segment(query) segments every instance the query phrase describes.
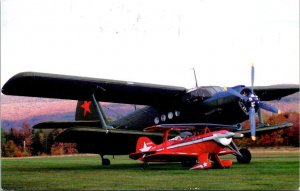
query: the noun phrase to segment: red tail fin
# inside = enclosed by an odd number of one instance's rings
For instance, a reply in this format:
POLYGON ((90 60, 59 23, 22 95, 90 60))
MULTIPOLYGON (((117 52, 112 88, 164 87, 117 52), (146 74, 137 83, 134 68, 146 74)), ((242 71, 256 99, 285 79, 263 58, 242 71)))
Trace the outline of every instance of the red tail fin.
POLYGON ((154 146, 156 146, 156 144, 151 141, 148 137, 140 137, 137 142, 136 149, 136 153, 142 152, 146 152, 150 151, 150 149, 154 146))

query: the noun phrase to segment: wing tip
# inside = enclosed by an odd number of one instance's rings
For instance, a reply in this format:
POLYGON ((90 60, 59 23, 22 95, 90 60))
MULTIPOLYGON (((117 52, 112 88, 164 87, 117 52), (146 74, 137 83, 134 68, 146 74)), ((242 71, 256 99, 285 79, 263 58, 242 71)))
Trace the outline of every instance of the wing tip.
POLYGON ((16 74, 9 79, 3 86, 1 90, 2 93, 6 95, 14 95, 14 92, 21 87, 22 87, 21 85, 25 79, 29 80, 30 78, 34 78, 35 74, 35 72, 27 71, 29 72, 21 72, 16 74))

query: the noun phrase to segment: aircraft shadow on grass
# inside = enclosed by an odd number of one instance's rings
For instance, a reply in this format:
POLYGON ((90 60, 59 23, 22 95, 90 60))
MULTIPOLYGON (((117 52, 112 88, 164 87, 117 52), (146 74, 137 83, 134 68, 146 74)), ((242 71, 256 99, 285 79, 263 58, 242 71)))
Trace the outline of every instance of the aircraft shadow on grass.
MULTIPOLYGON (((123 171, 121 170, 132 171, 150 171, 155 170, 155 171, 159 170, 163 171, 170 170, 181 170, 185 171, 189 169, 191 167, 185 167, 183 166, 179 163, 150 163, 148 167, 142 166, 142 163, 138 164, 134 163, 135 164, 116 164, 108 166, 100 166, 96 164, 91 165, 85 164, 87 165, 80 165, 76 164, 72 165, 67 165, 43 167, 37 166, 36 167, 32 166, 31 166, 27 168, 22 168, 22 171, 29 172, 48 172, 53 170, 54 171, 92 171, 111 170, 118 170, 123 171)), ((217 167, 213 166, 212 165, 212 169, 218 169, 217 167)))

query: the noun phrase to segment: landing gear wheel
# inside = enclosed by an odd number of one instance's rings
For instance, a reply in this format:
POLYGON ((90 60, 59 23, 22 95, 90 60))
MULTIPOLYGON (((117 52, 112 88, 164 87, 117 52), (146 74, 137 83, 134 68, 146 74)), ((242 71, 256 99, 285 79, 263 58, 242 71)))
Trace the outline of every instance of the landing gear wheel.
POLYGON ((104 158, 104 155, 100 154, 102 161, 102 166, 109 166, 110 164, 110 160, 106 158, 104 158))
POLYGON ((106 158, 103 158, 102 161, 102 165, 105 166, 109 166, 110 164, 110 160, 106 158))
POLYGON ((251 160, 251 154, 249 150, 245 148, 240 149, 239 152, 243 155, 241 156, 237 155, 236 158, 238 162, 238 163, 245 164, 249 164, 251 160))

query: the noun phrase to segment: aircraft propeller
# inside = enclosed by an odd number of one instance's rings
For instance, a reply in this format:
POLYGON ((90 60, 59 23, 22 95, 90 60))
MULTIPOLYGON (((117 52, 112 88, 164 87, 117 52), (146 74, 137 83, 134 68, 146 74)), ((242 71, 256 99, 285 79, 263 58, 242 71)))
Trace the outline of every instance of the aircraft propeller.
POLYGON ((234 89, 230 88, 227 89, 227 91, 233 95, 238 97, 242 100, 248 104, 245 105, 249 106, 248 109, 248 113, 249 117, 250 125, 251 136, 252 140, 256 140, 255 131, 256 133, 255 114, 255 106, 257 105, 259 109, 263 109, 274 113, 280 113, 280 110, 273 106, 264 102, 260 101, 258 97, 254 92, 254 67, 252 64, 251 71, 251 93, 248 94, 250 95, 243 95, 239 92, 234 89))

